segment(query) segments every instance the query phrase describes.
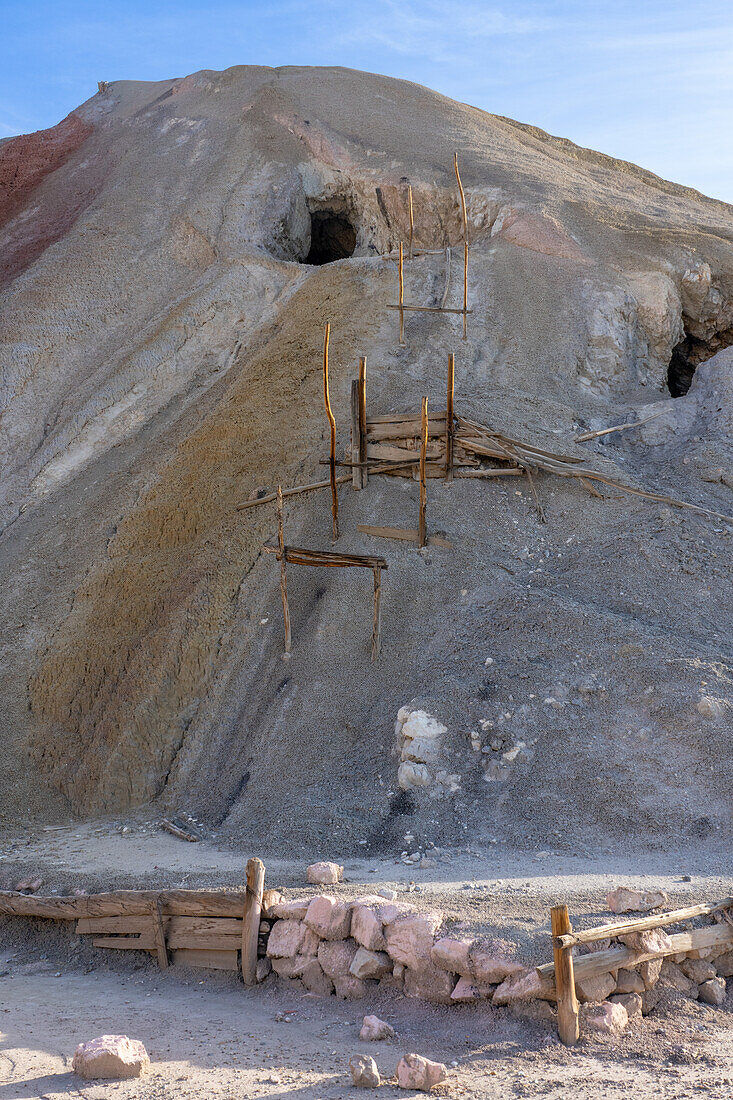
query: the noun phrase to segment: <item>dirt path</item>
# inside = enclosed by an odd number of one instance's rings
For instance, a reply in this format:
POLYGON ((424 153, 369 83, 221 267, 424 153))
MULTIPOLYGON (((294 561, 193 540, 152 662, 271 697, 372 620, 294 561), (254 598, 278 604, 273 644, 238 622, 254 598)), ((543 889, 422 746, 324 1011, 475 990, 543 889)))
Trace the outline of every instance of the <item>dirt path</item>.
MULTIPOLYGON (((533 1023, 484 1006, 444 1009, 420 1005, 405 998, 381 995, 369 1003, 344 1003, 269 986, 249 992, 227 977, 175 970, 164 976, 148 968, 132 973, 58 971, 56 962, 25 963, 0 954, 1 969, 11 971, 0 980, 0 1100, 54 1100, 71 1095, 97 1100, 111 1096, 141 1100, 247 1100, 267 1097, 294 1100, 328 1100, 355 1095, 348 1078, 348 1060, 356 1052, 372 1054, 384 1076, 392 1075, 401 1054, 412 1049, 452 1063, 449 1081, 437 1090, 442 1096, 496 1098, 510 1096, 613 1098, 626 1095, 631 1081, 638 1097, 683 1097, 696 1090, 711 1098, 730 1097, 733 1084, 733 1032, 730 1014, 687 1002, 673 1016, 632 1026, 620 1045, 587 1040, 572 1053, 559 1046, 551 1023, 533 1023), (69 1069, 76 1043, 100 1034, 123 1032, 144 1041, 152 1060, 151 1072, 140 1081, 84 1085, 69 1069), (390 1019, 398 1038, 386 1043, 363 1043, 357 1038, 362 1015, 371 1009, 390 1019), (280 1019, 286 1010, 294 1010, 290 1023, 280 1019)), ((406 1095, 388 1083, 377 1094, 385 1099, 406 1095)))

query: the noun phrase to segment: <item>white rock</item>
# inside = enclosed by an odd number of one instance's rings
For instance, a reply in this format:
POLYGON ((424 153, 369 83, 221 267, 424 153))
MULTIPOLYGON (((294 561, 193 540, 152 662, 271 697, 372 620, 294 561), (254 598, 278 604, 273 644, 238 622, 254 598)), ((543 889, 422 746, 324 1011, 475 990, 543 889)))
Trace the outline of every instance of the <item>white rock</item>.
POLYGON ((700 984, 699 989, 699 1000, 711 1005, 718 1006, 723 1006, 726 995, 726 985, 724 977, 716 977, 700 984))
POLYGON ((322 861, 310 865, 307 869, 307 881, 312 884, 323 885, 333 885, 342 881, 343 877, 343 867, 334 862, 322 861))
POLYGON ((607 906, 613 913, 636 912, 648 912, 664 905, 668 902, 668 895, 663 891, 645 891, 623 887, 618 887, 607 894, 606 901, 607 906))
POLYGON ((387 1023, 375 1015, 364 1015, 362 1026, 360 1032, 360 1039, 364 1041, 379 1041, 394 1037, 395 1033, 393 1028, 387 1023))
POLYGON ((325 940, 337 940, 344 939, 350 934, 351 912, 350 905, 328 895, 318 895, 311 900, 305 918, 305 923, 320 937, 325 940))
POLYGON ((432 778, 429 770, 425 764, 408 761, 403 761, 399 766, 397 776, 397 781, 400 788, 404 790, 409 790, 413 788, 420 788, 429 786, 432 778))
POLYGON ((357 951, 350 965, 350 973, 355 977, 362 979, 379 979, 392 972, 392 961, 387 953, 383 951, 375 952, 360 946, 357 951))
POLYGON ((629 1019, 626 1008, 622 1004, 605 1001, 600 1003, 584 1005, 582 1015, 587 1025, 592 1029, 615 1037, 621 1034, 628 1025, 629 1019))
POLYGON ((357 1087, 368 1088, 378 1088, 381 1082, 380 1076, 376 1063, 372 1057, 365 1055, 355 1055, 350 1058, 349 1066, 353 1085, 357 1087))
POLYGON ((397 1067, 397 1076, 399 1088, 423 1091, 427 1092, 435 1085, 446 1079, 447 1075, 447 1068, 444 1064, 435 1062, 425 1058, 415 1053, 408 1053, 402 1058, 397 1067))
POLYGON ((274 925, 268 938, 267 949, 267 955, 271 958, 291 958, 300 952, 304 942, 306 934, 309 930, 303 921, 287 920, 277 920, 274 925))
POLYGON ((150 1065, 150 1060, 143 1044, 124 1035, 104 1035, 85 1043, 81 1043, 77 1046, 72 1063, 73 1071, 86 1080, 101 1078, 116 1079, 140 1077, 150 1065))
POLYGON ((696 708, 701 715, 708 718, 722 718, 725 714, 725 707, 722 701, 710 696, 703 696, 696 705, 696 708))

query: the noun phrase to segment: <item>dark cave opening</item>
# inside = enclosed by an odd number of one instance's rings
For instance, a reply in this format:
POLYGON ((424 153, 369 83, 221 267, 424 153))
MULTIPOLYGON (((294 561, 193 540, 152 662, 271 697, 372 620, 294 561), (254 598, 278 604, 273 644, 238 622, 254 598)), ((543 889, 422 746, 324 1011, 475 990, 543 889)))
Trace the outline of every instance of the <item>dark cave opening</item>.
POLYGON ((309 265, 323 265, 353 256, 356 246, 356 231, 346 215, 327 210, 318 210, 311 213, 311 245, 309 253, 303 262, 309 265))
POLYGON ((733 329, 727 329, 713 334, 709 339, 704 340, 691 335, 685 329, 685 336, 673 349, 667 373, 667 383, 670 394, 673 398, 685 396, 689 391, 695 371, 698 365, 710 358, 722 349, 733 345, 733 329))

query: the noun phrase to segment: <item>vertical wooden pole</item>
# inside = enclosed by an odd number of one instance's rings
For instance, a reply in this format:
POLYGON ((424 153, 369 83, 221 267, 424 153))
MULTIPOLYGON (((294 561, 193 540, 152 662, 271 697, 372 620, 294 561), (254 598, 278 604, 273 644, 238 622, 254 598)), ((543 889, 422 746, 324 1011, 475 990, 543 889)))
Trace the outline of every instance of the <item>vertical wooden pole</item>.
POLYGON ((372 646, 371 651, 372 661, 376 661, 380 654, 381 650, 381 566, 377 565, 373 567, 374 593, 372 646))
POLYGON ((325 326, 323 361, 323 381, 325 406, 330 428, 330 477, 332 500, 332 541, 336 542, 339 536, 338 515, 338 501, 335 466, 336 426, 330 403, 328 370, 329 366, 328 357, 330 333, 330 324, 328 321, 325 326))
POLYGON ((359 364, 359 436, 360 440, 359 459, 361 465, 361 487, 365 489, 368 483, 367 452, 367 423, 366 400, 366 367, 367 361, 366 357, 360 357, 359 364))
POLYGON ((567 905, 561 905, 551 908, 551 925, 553 940, 554 959, 558 1014, 558 1031, 561 1042, 566 1045, 574 1045, 579 1039, 579 1024, 578 1003, 575 990, 574 969, 572 948, 560 948, 555 945, 556 937, 570 933, 572 928, 569 918, 567 905))
POLYGON ((280 565, 280 584, 283 609, 285 640, 285 652, 289 653, 291 649, 291 628, 287 592, 286 565, 284 535, 284 519, 282 487, 278 484, 277 491, 278 546, 280 565))
POLYGON ((427 542, 426 511, 427 496, 426 489, 426 475, 425 471, 428 431, 428 400, 425 396, 422 400, 421 425, 421 442, 419 468, 419 479, 420 483, 418 535, 418 547, 424 547, 427 542))
POLYGON ((356 492, 362 488, 361 468, 358 464, 360 460, 359 400, 359 384, 358 379, 353 379, 351 385, 351 447, 352 473, 352 487, 356 492))
POLYGON ((400 240, 399 249, 398 274, 399 284, 399 310, 400 324, 399 343, 404 346, 404 312, 403 308, 404 302, 404 285, 403 262, 403 245, 400 240))
POLYGON ((162 912, 162 900, 159 894, 152 904, 151 909, 151 914, 153 926, 153 936, 158 962, 161 969, 166 969, 169 965, 169 961, 165 935, 165 929, 162 912))
POLYGON ((463 307, 463 339, 467 339, 467 297, 468 275, 468 258, 469 244, 467 218, 467 211, 465 195, 459 172, 457 153, 454 153, 454 168, 460 195, 462 213, 464 244, 464 284, 463 307))
POLYGON ((408 252, 408 257, 411 261, 413 257, 413 240, 414 228, 413 205, 412 187, 409 184, 408 187, 409 226, 410 230, 408 252))
POLYGON ((265 867, 261 860, 254 858, 248 861, 246 872, 246 889, 243 914, 241 960, 243 981, 245 985, 251 986, 256 984, 258 943, 265 872, 265 867))
POLYGON ((450 352, 448 364, 447 399, 446 410, 446 438, 445 443, 446 453, 445 464, 446 480, 451 481, 453 477, 453 452, 454 430, 454 354, 450 352))

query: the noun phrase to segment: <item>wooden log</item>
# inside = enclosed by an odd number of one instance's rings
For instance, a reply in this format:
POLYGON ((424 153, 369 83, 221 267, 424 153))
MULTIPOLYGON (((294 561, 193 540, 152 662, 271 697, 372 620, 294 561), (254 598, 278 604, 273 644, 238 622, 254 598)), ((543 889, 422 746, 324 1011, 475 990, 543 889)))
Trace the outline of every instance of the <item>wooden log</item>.
POLYGON ((180 839, 190 842, 199 842, 200 837, 191 832, 180 827, 167 819, 162 819, 160 823, 161 828, 180 839))
MULTIPOLYGON (((288 497, 315 490, 331 487, 332 483, 330 478, 326 480, 299 486, 282 489, 283 497, 288 497)), ((237 510, 244 510, 256 506, 272 502, 277 499, 277 493, 273 492, 258 498, 239 503, 235 506, 237 510)), ((342 484, 351 480, 351 474, 336 477, 336 484, 342 484)))
POLYGON ((459 470, 454 472, 455 478, 482 478, 512 475, 519 476, 524 476, 524 470, 514 467, 512 468, 500 468, 473 470, 459 470))
POLYGON ((579 1021, 578 1002, 576 996, 572 949, 557 947, 558 937, 571 931, 567 905, 560 905, 551 908, 551 922, 554 946, 555 983, 557 995, 558 1017, 558 1032, 561 1042, 567 1046, 574 1045, 579 1039, 579 1021))
POLYGON ((234 971, 238 971, 238 951, 226 950, 209 950, 181 949, 173 952, 173 961, 174 965, 234 971))
POLYGON ((561 934, 558 943, 560 947, 567 947, 579 944, 584 944, 607 938, 611 938, 661 927, 702 916, 711 915, 733 907, 733 897, 727 897, 718 902, 700 904, 666 912, 647 917, 610 923, 586 930, 561 934))
POLYGON ((332 498, 332 541, 336 542, 339 536, 338 519, 338 504, 337 483, 335 469, 336 426, 330 403, 328 370, 330 365, 328 359, 330 332, 330 322, 325 324, 323 359, 323 382, 325 407, 330 428, 330 483, 332 498))
POLYGON ((153 938, 159 966, 162 969, 167 969, 169 965, 169 960, 166 942, 166 938, 161 898, 160 894, 151 905, 151 914, 153 938))
POLYGON ((447 399, 446 416, 445 457, 446 481, 451 481, 453 477, 453 453, 454 431, 454 379, 455 359, 454 354, 450 352, 448 363, 447 399))
MULTIPOLYGON (((362 533, 376 537, 415 542, 418 542, 418 530, 384 526, 377 526, 358 524, 356 529, 362 533)), ((449 539, 436 535, 427 537, 427 545, 453 549, 453 545, 449 539)))
POLYGON ((418 548, 426 546, 427 536, 426 513, 427 500, 425 467, 428 435, 428 397, 422 397, 422 416, 419 476, 419 505, 418 528, 418 548))
POLYGON ((404 345, 404 286, 403 263, 403 246, 401 241, 399 247, 398 273, 399 287, 399 303, 398 307, 400 312, 399 323, 399 341, 400 345, 404 345))
POLYGON ((446 247, 445 251, 446 269, 446 274, 443 295, 441 301, 441 309, 445 309, 450 289, 451 277, 451 265, 452 255, 450 247, 446 247))
POLYGON ((408 198, 409 220, 409 234, 408 257, 411 261, 413 257, 413 246, 414 224, 412 187, 408 184, 408 198))
POLYGON ((252 986, 256 984, 257 956, 259 929, 261 918, 265 871, 263 862, 256 858, 248 859, 246 874, 246 893, 243 911, 243 919, 241 945, 242 975, 245 985, 252 986))
POLYGON ((361 357, 359 361, 358 394, 359 440, 359 460, 362 465, 361 472, 361 488, 367 488, 369 471, 366 465, 367 459, 366 449, 367 445, 367 420, 366 357, 361 357))
MULTIPOLYGON (((197 937, 204 939, 208 937, 234 937, 241 943, 242 929, 242 920, 238 918, 189 916, 163 916, 164 926, 169 946, 176 946, 173 942, 182 936, 197 937)), ((148 934, 150 930, 150 922, 146 917, 122 916, 120 917, 82 918, 77 921, 75 932, 80 935, 148 934)))
MULTIPOLYGON (((633 967, 643 962, 676 954, 684 954, 710 947, 724 947, 728 944, 733 944, 733 927, 726 924, 705 927, 685 933, 673 934, 669 936, 669 949, 658 952, 637 952, 625 946, 616 946, 603 951, 592 952, 574 959, 575 982, 622 968, 633 967)), ((537 975, 544 981, 554 983, 555 967, 554 962, 536 967, 537 975)))
POLYGON ((185 890, 149 891, 120 890, 113 892, 82 896, 60 896, 26 895, 13 892, 0 892, 0 916, 40 917, 49 919, 72 920, 95 917, 115 917, 130 916, 149 917, 151 900, 161 896, 163 914, 220 917, 241 917, 244 894, 240 891, 227 893, 221 892, 185 890))
POLYGON ((134 917, 125 916, 121 917, 87 918, 80 918, 76 923, 75 932, 79 935, 106 935, 121 934, 136 935, 149 932, 150 928, 149 918, 143 917, 134 917))
POLYGON ((373 599, 373 626, 371 652, 372 661, 376 661, 380 655, 381 649, 381 567, 376 565, 373 569, 373 582, 374 586, 373 599))
MULTIPOLYGON (((349 554, 314 550, 309 548, 291 547, 286 546, 284 552, 287 560, 294 563, 312 565, 319 565, 337 567, 359 567, 372 568, 377 565, 386 570, 388 564, 384 558, 374 556, 349 554)), ((264 546, 263 551, 279 554, 278 547, 264 546)))

